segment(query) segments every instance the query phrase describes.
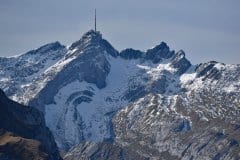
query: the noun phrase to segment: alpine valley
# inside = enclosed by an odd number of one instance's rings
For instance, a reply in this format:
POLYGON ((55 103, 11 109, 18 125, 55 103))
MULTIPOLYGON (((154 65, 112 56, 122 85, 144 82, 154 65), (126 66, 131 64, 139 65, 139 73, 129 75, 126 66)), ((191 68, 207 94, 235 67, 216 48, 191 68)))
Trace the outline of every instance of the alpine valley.
MULTIPOLYGON (((52 148, 58 148, 64 160, 95 159, 114 160, 139 160, 143 159, 156 160, 240 160, 240 64, 232 65, 212 61, 194 65, 185 57, 185 53, 181 50, 176 52, 163 42, 145 52, 128 48, 119 53, 107 40, 103 39, 101 33, 90 30, 82 36, 80 40, 67 47, 57 42, 51 43, 18 56, 0 58, 0 88, 4 91, 0 106, 1 126, 7 126, 14 129, 14 119, 26 128, 5 130, 5 132, 0 134, 0 156, 6 156, 10 144, 14 145, 13 139, 8 145, 6 139, 12 139, 18 135, 23 139, 36 147, 41 142, 50 156, 42 156, 41 159, 60 159, 59 154, 52 148), (37 131, 36 127, 40 130, 39 134, 26 132, 37 131), (1 114, 5 113, 9 115, 4 119, 1 114), (32 110, 23 106, 22 105, 32 106, 32 110), (12 102, 4 107, 1 105, 9 102, 12 102), (7 98, 11 99, 21 104, 15 103, 7 98), (32 129, 26 125, 31 123, 32 129), (10 115, 16 117, 11 119, 10 115), (38 120, 33 118, 39 116, 38 120), (21 135, 30 135, 25 137, 21 135)), ((16 148, 22 148, 21 144, 16 144, 16 148)))

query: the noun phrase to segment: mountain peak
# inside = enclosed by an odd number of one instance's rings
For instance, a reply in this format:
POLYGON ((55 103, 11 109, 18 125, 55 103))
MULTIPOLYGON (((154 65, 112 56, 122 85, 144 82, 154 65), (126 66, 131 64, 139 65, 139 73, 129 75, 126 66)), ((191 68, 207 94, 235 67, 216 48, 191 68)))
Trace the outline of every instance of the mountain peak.
POLYGON ((170 51, 170 49, 168 45, 164 42, 161 42, 160 44, 151 49, 147 50, 146 55, 146 59, 150 59, 151 60, 155 63, 157 63, 161 61, 162 59, 166 59, 172 57, 174 55, 174 51, 170 51))
POLYGON ((100 31, 89 30, 89 31, 84 34, 83 37, 83 38, 87 37, 85 38, 92 38, 93 39, 98 38, 102 39, 102 33, 101 35, 100 31))
POLYGON ((81 39, 73 43, 69 48, 70 50, 74 50, 74 53, 81 53, 78 51, 90 50, 88 49, 93 50, 94 47, 96 49, 94 50, 98 52, 100 51, 96 48, 102 48, 102 51, 105 51, 114 57, 117 57, 118 55, 118 51, 114 49, 110 43, 106 40, 102 38, 102 34, 98 31, 91 30, 83 34, 83 35, 81 39))
POLYGON ((96 43, 102 40, 102 35, 99 31, 95 32, 94 30, 90 30, 84 34, 83 35, 81 39, 75 42, 71 45, 69 49, 72 50, 76 48, 81 48, 79 47, 83 44, 89 44, 96 43))
POLYGON ((178 73, 181 74, 182 74, 187 71, 187 70, 191 65, 190 61, 188 61, 185 57, 185 52, 182 50, 179 51, 175 54, 174 55, 172 58, 172 64, 171 64, 173 67, 178 69, 178 73))
POLYGON ((102 40, 102 33, 101 35, 100 31, 89 30, 89 31, 84 34, 83 35, 81 39, 83 42, 87 43, 91 42, 94 43, 98 42, 102 40))
POLYGON ((56 42, 49 43, 42 46, 36 49, 30 51, 25 54, 22 55, 30 55, 41 54, 45 54, 50 52, 48 51, 57 51, 57 50, 65 48, 65 46, 60 43, 61 42, 55 41, 56 42))

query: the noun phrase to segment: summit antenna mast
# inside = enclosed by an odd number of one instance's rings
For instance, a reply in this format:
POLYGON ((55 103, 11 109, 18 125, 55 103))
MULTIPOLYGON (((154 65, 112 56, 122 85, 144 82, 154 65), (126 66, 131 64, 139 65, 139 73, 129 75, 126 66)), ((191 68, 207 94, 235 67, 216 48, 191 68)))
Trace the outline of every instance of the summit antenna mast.
POLYGON ((95 33, 96 31, 96 8, 95 10, 95 33))

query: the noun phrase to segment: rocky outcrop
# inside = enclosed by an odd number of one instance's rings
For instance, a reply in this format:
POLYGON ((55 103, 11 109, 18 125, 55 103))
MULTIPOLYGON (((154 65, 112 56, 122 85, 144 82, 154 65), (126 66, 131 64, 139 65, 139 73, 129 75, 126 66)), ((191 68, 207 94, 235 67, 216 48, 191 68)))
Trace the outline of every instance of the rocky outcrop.
POLYGON ((166 43, 164 42, 160 42, 162 43, 158 45, 151 49, 147 50, 145 58, 149 60, 152 60, 153 63, 157 63, 161 61, 163 59, 167 59, 174 55, 174 51, 170 51, 170 49, 166 43))
POLYGON ((187 60, 185 56, 185 52, 182 50, 179 51, 173 56, 171 66, 172 66, 178 70, 177 72, 178 74, 182 74, 186 72, 189 68, 191 65, 191 63, 187 60))
POLYGON ((129 148, 123 148, 117 145, 107 142, 98 143, 92 142, 83 142, 70 150, 64 157, 64 160, 80 160, 78 159, 85 160, 104 160, 108 159, 117 160, 124 160, 122 159, 131 160, 137 160, 135 159, 142 160, 146 159, 138 155, 139 154, 129 148))
POLYGON ((120 52, 119 56, 120 54, 120 58, 121 57, 125 59, 130 59, 128 60, 132 59, 135 59, 142 58, 144 54, 145 53, 139 50, 135 50, 131 48, 127 48, 129 49, 126 49, 120 52))
POLYGON ((50 130, 46 127, 44 119, 43 114, 36 109, 32 107, 23 106, 7 98, 2 90, 0 90, 0 158, 17 159, 49 159, 56 160, 61 159, 55 142, 50 130))

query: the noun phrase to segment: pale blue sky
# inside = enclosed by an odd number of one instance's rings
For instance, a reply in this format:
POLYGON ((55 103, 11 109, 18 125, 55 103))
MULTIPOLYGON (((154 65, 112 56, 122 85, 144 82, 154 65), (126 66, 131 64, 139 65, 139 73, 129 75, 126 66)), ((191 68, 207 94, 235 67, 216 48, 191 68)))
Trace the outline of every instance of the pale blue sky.
POLYGON ((145 50, 154 46, 164 41, 169 45, 171 49, 178 50, 183 49, 186 53, 187 58, 193 62, 194 64, 211 60, 215 60, 226 63, 240 63, 240 0, 144 0, 123 0, 119 1, 115 0, 0 0, 0 56, 9 56, 23 53, 50 42, 59 41, 64 45, 68 45, 81 38, 82 34, 94 27, 93 19, 94 17, 94 8, 97 8, 97 28, 101 31, 103 35, 116 49, 121 50, 130 47, 136 49, 145 50))

